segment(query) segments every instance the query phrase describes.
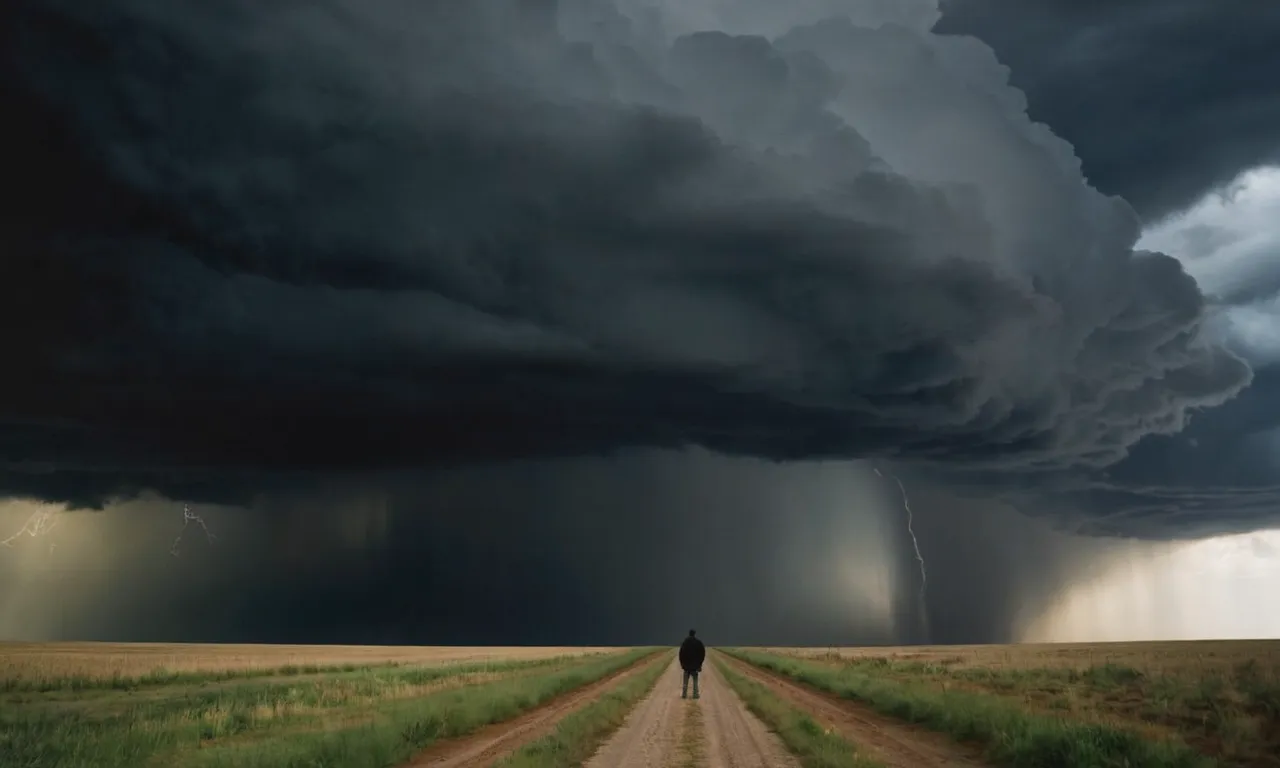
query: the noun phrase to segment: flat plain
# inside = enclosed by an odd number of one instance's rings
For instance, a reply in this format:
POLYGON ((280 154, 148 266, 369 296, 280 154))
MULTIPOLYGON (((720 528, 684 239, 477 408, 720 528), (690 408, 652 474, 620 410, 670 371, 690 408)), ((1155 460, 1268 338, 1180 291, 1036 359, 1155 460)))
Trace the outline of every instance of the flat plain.
POLYGON ((839 658, 853 661, 871 659, 946 665, 954 668, 975 667, 1014 669, 1049 668, 1071 668, 1082 669, 1110 664, 1129 666, 1149 674, 1192 674, 1229 672, 1239 665, 1251 663, 1274 673, 1280 672, 1280 640, 1206 640, 1202 641, 1170 641, 980 645, 792 648, 781 647, 760 649, 768 651, 810 658, 839 658))
POLYGON ((800 662, 803 666, 786 670, 843 695, 905 712, 921 722, 930 720, 926 709, 954 717, 985 702, 1011 704, 1032 717, 1099 726, 1113 733, 1136 733, 1149 743, 1187 746, 1192 752, 1227 766, 1280 766, 1280 640, 1207 641, 860 648, 776 648, 744 649, 746 653, 800 662))
POLYGON ((680 674, 671 648, 611 648, 298 646, 140 644, 0 644, 0 753, 6 768, 109 768, 261 766, 267 768, 381 768, 404 766, 543 768, 578 765, 606 768, 800 765, 827 768, 932 768, 936 766, 1126 766, 1130 768, 1280 768, 1280 641, 849 648, 712 648, 704 668, 702 699, 679 699, 680 674))
POLYGON ((160 678, 180 676, 249 676, 257 672, 273 672, 306 669, 314 670, 377 665, 408 665, 472 663, 490 660, 517 661, 605 652, 619 649, 581 647, 569 648, 514 646, 509 647, 304 645, 137 643, 94 643, 84 642, 30 643, 0 642, 0 687, 28 687, 48 681, 160 678))
POLYGON ((60 768, 174 766, 324 766, 357 768, 403 764, 436 742, 462 736, 492 723, 505 722, 652 656, 657 649, 557 648, 491 648, 61 644, 5 644, 0 651, 0 755, 6 768, 60 768))

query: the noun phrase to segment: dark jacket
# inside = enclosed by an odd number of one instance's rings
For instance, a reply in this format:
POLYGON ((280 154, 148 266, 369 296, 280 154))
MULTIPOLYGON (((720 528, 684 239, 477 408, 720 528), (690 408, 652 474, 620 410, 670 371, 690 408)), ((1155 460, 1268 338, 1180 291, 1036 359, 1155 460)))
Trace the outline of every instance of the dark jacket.
POLYGON ((702 642, 694 636, 689 636, 683 642, 679 651, 679 659, 681 667, 688 672, 699 672, 705 659, 705 648, 702 642))

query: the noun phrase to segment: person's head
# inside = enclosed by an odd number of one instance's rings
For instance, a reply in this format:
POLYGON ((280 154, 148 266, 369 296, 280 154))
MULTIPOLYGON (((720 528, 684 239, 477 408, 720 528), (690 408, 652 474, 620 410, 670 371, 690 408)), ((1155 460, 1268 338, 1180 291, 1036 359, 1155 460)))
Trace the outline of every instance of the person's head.
POLYGON ((690 629, 689 631, 689 635, 690 637, 694 637, 696 635, 696 631, 694 629, 690 629))

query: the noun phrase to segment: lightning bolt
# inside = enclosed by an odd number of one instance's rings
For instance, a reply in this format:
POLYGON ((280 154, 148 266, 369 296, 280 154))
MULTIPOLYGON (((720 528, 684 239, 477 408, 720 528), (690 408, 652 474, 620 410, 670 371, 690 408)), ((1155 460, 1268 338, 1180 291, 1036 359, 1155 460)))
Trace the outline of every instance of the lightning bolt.
MULTIPOLYGON (((38 509, 29 516, 21 528, 6 538, 0 540, 0 546, 12 548, 17 541, 23 537, 38 538, 50 535, 60 522, 57 509, 38 509)), ((210 531, 202 516, 192 510, 189 504, 183 504, 183 526, 171 547, 170 554, 176 557, 180 555, 181 545, 189 527, 197 524, 211 545, 217 537, 210 531)), ((49 548, 50 552, 54 551, 57 542, 51 539, 49 548)))
MULTIPOLYGON (((890 472, 889 476, 898 486, 902 500, 902 504, 907 516, 907 530, 913 545, 915 557, 919 565, 921 580, 918 596, 920 616, 925 623, 926 633, 928 630, 928 615, 926 609, 927 575, 926 563, 919 546, 917 537, 913 528, 913 514, 910 504, 909 497, 904 485, 899 477, 890 472)), ((879 468, 873 468, 873 472, 882 479, 886 477, 879 468)))
POLYGON ((189 527, 194 524, 199 526, 205 536, 207 541, 211 544, 216 540, 216 536, 210 531, 202 517, 191 509, 189 504, 183 503, 183 526, 173 543, 169 554, 175 557, 180 556, 181 546, 184 537, 189 527))
MULTIPOLYGON (((7 538, 0 541, 0 545, 11 548, 17 540, 24 536, 35 538, 49 535, 58 525, 60 521, 56 509, 40 509, 29 516, 21 528, 7 538)), ((56 546, 56 541, 50 539, 50 553, 56 546)))

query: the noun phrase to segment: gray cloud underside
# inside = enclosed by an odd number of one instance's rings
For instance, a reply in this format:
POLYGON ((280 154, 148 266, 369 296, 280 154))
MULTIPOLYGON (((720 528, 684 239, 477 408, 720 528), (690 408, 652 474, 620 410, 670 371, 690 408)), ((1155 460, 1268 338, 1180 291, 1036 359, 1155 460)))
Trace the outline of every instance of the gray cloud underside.
POLYGON ((0 437, 8 491, 87 504, 149 486, 172 494, 210 491, 221 472, 244 478, 685 445, 779 459, 885 456, 948 468, 1020 473, 1108 467, 1146 435, 1178 432, 1193 411, 1227 402, 1251 380, 1248 365, 1201 333, 1205 300, 1171 257, 1133 250, 1139 222, 1128 204, 1087 187, 1070 146, 1030 119, 989 49, 975 40, 818 17, 774 40, 712 32, 666 38, 600 6, 563 8, 564 37, 534 3, 269 5, 230 1, 178 8, 133 1, 92 8, 77 3, 29 0, 15 5, 5 99, 16 107, 3 155, 33 172, 7 176, 6 249, 21 256, 0 266, 0 336, 16 375, 0 383, 0 437))
POLYGON ((993 47, 1000 60, 1011 68, 1011 82, 1027 94, 1031 117, 1046 123, 1077 148, 1090 181, 1103 191, 1124 196, 1150 221, 1194 203, 1206 190, 1226 185, 1241 172, 1262 164, 1280 162, 1280 96, 1273 74, 1280 69, 1280 7, 1270 3, 1222 3, 1209 0, 1128 0, 1122 3, 1073 0, 946 0, 937 32, 976 35, 993 47))
POLYGON ((1179 434, 1148 437, 1135 446, 1123 460, 1093 473, 1050 471, 1029 477, 989 471, 925 471, 912 478, 918 486, 951 491, 956 503, 975 504, 986 502, 1008 505, 1034 517, 1046 518, 1056 529, 1073 534, 1132 537, 1142 539, 1189 539, 1273 526, 1280 506, 1280 484, 1276 483, 1280 438, 1280 368, 1273 366, 1259 367, 1249 388, 1221 407, 1195 415, 1179 434))

